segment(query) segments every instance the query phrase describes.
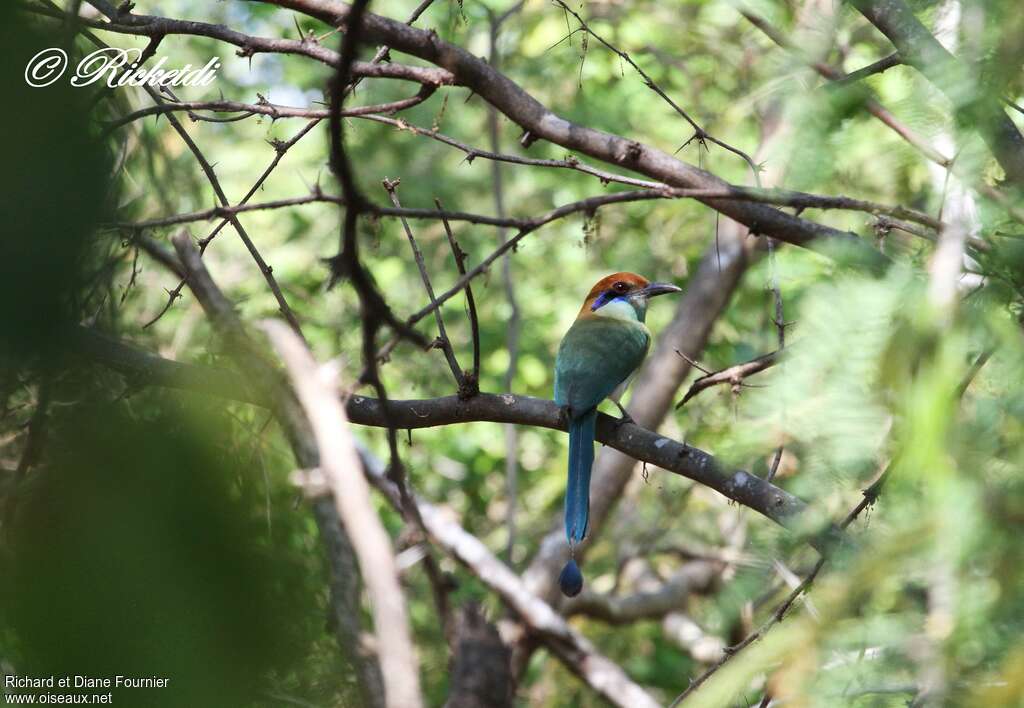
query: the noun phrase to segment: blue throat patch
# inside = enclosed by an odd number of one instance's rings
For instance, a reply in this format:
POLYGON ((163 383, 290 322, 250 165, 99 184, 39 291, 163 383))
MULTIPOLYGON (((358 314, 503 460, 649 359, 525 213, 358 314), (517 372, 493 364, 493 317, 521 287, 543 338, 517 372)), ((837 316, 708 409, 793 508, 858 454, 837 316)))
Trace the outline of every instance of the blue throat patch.
POLYGON ((619 299, 624 301, 628 299, 628 296, 619 294, 614 291, 605 291, 599 295, 591 307, 591 311, 595 311, 612 301, 619 299))

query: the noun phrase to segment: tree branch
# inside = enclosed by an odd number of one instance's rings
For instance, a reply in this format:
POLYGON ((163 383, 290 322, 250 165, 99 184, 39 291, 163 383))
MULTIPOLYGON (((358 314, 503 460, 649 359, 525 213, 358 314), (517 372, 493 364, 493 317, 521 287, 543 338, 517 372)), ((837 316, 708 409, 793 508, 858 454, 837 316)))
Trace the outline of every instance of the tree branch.
MULTIPOLYGON (((375 216, 432 219, 446 218, 453 221, 465 221, 502 228, 535 229, 558 218, 581 211, 587 211, 609 203, 654 199, 672 199, 689 198, 701 200, 711 198, 769 204, 798 208, 835 209, 861 211, 875 215, 889 215, 902 217, 937 230, 944 227, 944 223, 922 212, 898 205, 894 206, 841 196, 819 195, 789 190, 769 189, 756 189, 732 186, 719 190, 681 189, 655 185, 650 188, 598 195, 562 206, 542 216, 533 218, 497 217, 461 212, 446 212, 422 208, 391 208, 368 203, 365 208, 375 216)), ((107 225, 118 228, 135 230, 174 225, 232 216, 250 211, 279 209, 319 202, 345 205, 344 197, 315 192, 309 195, 260 203, 217 207, 189 213, 134 222, 117 222, 107 225)), ((915 228, 909 232, 934 241, 934 236, 915 228)), ((988 247, 983 241, 978 247, 988 247)))
MULTIPOLYGON (((630 469, 637 459, 703 484, 781 524, 792 527, 807 508, 807 503, 745 471, 730 469, 703 450, 674 441, 635 423, 624 423, 603 413, 598 416, 596 440, 629 456, 630 469)), ((566 427, 559 405, 549 400, 511 394, 480 394, 464 401, 456 395, 429 399, 389 400, 384 404, 377 398, 354 395, 346 401, 346 414, 351 423, 384 428, 390 423, 401 429, 417 429, 480 421, 527 425, 565 431, 566 427)), ((133 378, 138 383, 199 392, 270 407, 273 399, 264 391, 253 389, 248 378, 224 369, 175 362, 122 343, 87 328, 80 328, 79 335, 84 353, 100 363, 133 378)), ((211 317, 220 318, 216 311, 210 311, 211 317)))
MULTIPOLYGON (((442 350, 460 392, 468 390, 465 375, 455 355, 445 327, 440 308, 436 308, 434 312, 435 320, 438 330, 437 346, 442 350)), ((436 300, 434 292, 422 253, 406 219, 402 218, 401 222, 409 243, 426 292, 431 304, 435 304, 436 300)), ((396 191, 401 180, 391 180, 384 178, 383 185, 396 209, 402 208, 396 191)))
MULTIPOLYGON (((467 282, 465 290, 467 308, 470 326, 473 360, 471 372, 465 377, 466 390, 459 392, 464 399, 479 393, 479 386, 481 359, 481 352, 479 323, 475 300, 471 285, 467 282)), ((442 215, 441 219, 452 254, 460 277, 466 276, 465 255, 456 239, 447 218, 442 215)), ((434 199, 438 212, 443 212, 443 208, 439 199, 434 199)))
POLYGON ((849 73, 833 82, 831 86, 845 86, 855 83, 873 75, 882 73, 893 67, 901 65, 904 63, 898 52, 895 52, 871 64, 849 73))
POLYGON ((740 386, 746 377, 760 372, 774 365, 777 361, 780 352, 776 351, 761 356, 746 362, 739 363, 718 371, 706 374, 698 378, 693 382, 681 401, 674 408, 679 409, 700 392, 715 385, 727 383, 734 387, 740 386))
MULTIPOLYGON (((441 40, 436 33, 411 27, 394 20, 366 12, 360 31, 363 41, 377 42, 425 60, 450 72, 455 83, 469 87, 536 138, 541 138, 611 164, 623 166, 678 188, 723 190, 728 184, 713 175, 685 163, 651 146, 576 124, 557 116, 508 78, 466 50, 441 40)), ((761 204, 702 197, 702 202, 748 226, 756 233, 772 236, 795 245, 818 248, 831 243, 844 244, 868 264, 879 266, 886 262, 884 256, 856 235, 803 219, 761 204)), ((352 8, 347 4, 330 0, 274 0, 272 4, 298 11, 338 27, 345 27, 352 8)), ((246 37, 217 26, 192 27, 200 23, 183 23, 187 26, 156 22, 157 18, 150 18, 145 22, 137 21, 130 29, 150 32, 202 34, 244 45, 246 37)), ((300 41, 291 46, 268 50, 308 53, 309 48, 300 41)))
POLYGON ((610 51, 614 53, 631 66, 640 76, 643 80, 645 85, 653 91, 667 103, 693 128, 694 134, 687 143, 696 140, 702 144, 706 141, 711 142, 738 156, 746 162, 752 173, 755 184, 760 186, 759 167, 747 153, 726 143, 710 134, 702 127, 682 108, 645 72, 634 61, 626 52, 619 49, 592 30, 579 14, 574 11, 562 0, 554 0, 555 3, 579 22, 581 29, 597 40, 610 51))
POLYGON ((564 615, 571 616, 581 614, 613 624, 623 624, 645 619, 657 618, 682 608, 690 594, 705 592, 711 587, 718 573, 719 564, 706 561, 695 561, 684 565, 655 590, 645 590, 623 596, 605 595, 586 589, 581 594, 565 603, 562 609, 564 615))
MULTIPOLYGON (((481 542, 448 518, 446 512, 416 497, 415 501, 426 530, 436 544, 471 570, 477 578, 500 597, 568 668, 613 705, 629 708, 652 708, 658 704, 644 689, 632 681, 617 664, 597 652, 595 647, 548 604, 529 592, 522 580, 481 542)), ((364 466, 364 471, 372 482, 393 505, 400 504, 398 491, 382 470, 364 466)))
MULTIPOLYGON (((262 274, 276 301, 281 314, 299 337, 304 338, 297 317, 287 302, 272 269, 266 262, 236 215, 232 214, 228 219, 262 274)), ((173 114, 167 114, 167 120, 182 139, 193 154, 210 183, 218 200, 223 207, 229 207, 230 203, 212 166, 192 138, 173 114)), ((147 86, 146 89, 153 100, 159 104, 164 101, 155 90, 147 86)))
POLYGON ((531 158, 513 154, 493 152, 466 144, 432 129, 426 129, 412 124, 401 118, 394 118, 370 114, 358 117, 367 120, 394 126, 397 130, 410 132, 415 135, 425 137, 447 145, 466 154, 465 162, 471 163, 478 158, 520 165, 569 169, 596 177, 603 183, 618 183, 652 189, 666 188, 669 186, 661 182, 639 179, 599 169, 581 162, 577 157, 571 155, 562 160, 531 158))
POLYGON ((361 463, 350 433, 343 407, 335 394, 336 382, 326 378, 302 340, 281 322, 267 320, 262 326, 287 367, 295 391, 312 427, 321 460, 320 469, 332 500, 351 540, 370 595, 385 695, 385 705, 394 708, 415 708, 423 704, 419 687, 419 675, 404 596, 399 583, 398 571, 390 538, 373 506, 365 479, 359 472, 361 463))
MULTIPOLYGON (((332 67, 340 66, 340 54, 307 37, 300 40, 256 37, 242 33, 225 26, 190 20, 183 20, 154 16, 114 12, 111 20, 105 21, 79 18, 79 24, 98 30, 153 38, 171 35, 188 35, 212 38, 239 47, 238 57, 251 57, 261 53, 289 54, 306 56, 332 67)), ((443 69, 390 63, 382 64, 354 61, 350 73, 353 77, 397 79, 438 86, 453 83, 453 75, 443 69)), ((63 18, 64 14, 42 6, 26 5, 24 9, 46 16, 63 18)))
MULTIPOLYGON (((173 112, 188 112, 191 118, 196 121, 206 120, 203 116, 193 113, 197 111, 244 113, 238 118, 244 118, 259 115, 269 116, 275 120, 294 117, 323 119, 329 116, 328 109, 314 109, 294 107, 274 104, 264 100, 254 104, 234 101, 221 100, 219 101, 191 101, 159 104, 136 111, 108 123, 105 128, 105 135, 131 122, 153 115, 160 115, 173 112)), ((419 104, 428 99, 436 90, 436 86, 424 84, 416 95, 384 104, 375 104, 346 109, 341 112, 342 117, 350 117, 381 113, 394 113, 419 104)))
MULTIPOLYGON (((179 233, 173 241, 179 259, 186 272, 188 285, 206 313, 214 329, 226 342, 245 376, 225 377, 222 382, 228 386, 233 378, 238 381, 242 398, 261 400, 274 410, 299 466, 312 469, 321 463, 314 434, 299 404, 274 365, 248 337, 232 305, 212 279, 195 247, 186 233, 179 233)), ((330 500, 321 498, 312 502, 313 511, 326 552, 330 568, 332 617, 342 652, 356 669, 363 701, 372 706, 383 706, 382 683, 379 665, 358 650, 356 640, 361 632, 360 614, 361 592, 355 554, 350 541, 340 526, 337 511, 330 500)), ((180 365, 168 371, 160 357, 147 354, 137 371, 165 370, 164 383, 195 383, 196 376, 182 376, 180 365)), ((138 359, 131 351, 121 350, 117 365, 122 369, 137 366, 138 359)), ((114 348, 108 340, 92 352, 108 353, 114 348)))

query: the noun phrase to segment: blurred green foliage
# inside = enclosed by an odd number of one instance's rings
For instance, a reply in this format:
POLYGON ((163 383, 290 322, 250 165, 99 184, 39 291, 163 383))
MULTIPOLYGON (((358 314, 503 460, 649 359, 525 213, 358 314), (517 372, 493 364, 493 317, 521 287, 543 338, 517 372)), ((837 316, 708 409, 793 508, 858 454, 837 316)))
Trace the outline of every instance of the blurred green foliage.
MULTIPOLYGON (((139 392, 136 383, 80 364, 61 333, 85 317, 171 359, 231 365, 189 293, 149 328, 178 279, 136 251, 125 233, 94 228, 109 215, 127 221, 209 208, 215 199, 193 156, 163 118, 150 118, 117 130, 102 152, 85 117, 96 91, 25 87, 19 69, 37 47, 61 44, 52 20, 17 26, 0 7, 0 47, 16 71, 0 72, 2 94, 28 110, 0 112, 8 160, 0 174, 8 230, 0 243, 0 356, 5 357, 2 468, 17 467, 41 383, 52 391, 42 452, 24 487, 7 568, 0 657, 22 672, 173 674, 172 690, 125 698, 168 705, 282 704, 281 696, 323 704, 355 705, 351 676, 326 626, 324 570, 314 525, 287 480, 296 463, 266 413, 184 394, 139 392)), ((778 482, 832 518, 842 518, 882 469, 890 470, 880 501, 850 528, 858 548, 824 570, 810 603, 735 660, 701 692, 708 705, 756 705, 767 673, 775 697, 800 706, 898 706, 934 685, 944 705, 1018 705, 1024 695, 1022 552, 1016 535, 1024 517, 1024 354, 1020 327, 1024 228, 998 206, 980 200, 976 228, 990 250, 974 255, 963 303, 953 318, 935 310, 927 294, 930 243, 892 230, 878 243, 898 263, 880 278, 852 271, 814 253, 787 247, 750 267, 700 359, 714 370, 774 349, 770 283, 775 275, 784 299, 791 356, 738 391, 709 389, 666 420, 663 431, 762 475, 779 443, 787 448, 778 482), (958 388, 982 352, 992 355, 961 397, 958 388)), ((968 121, 915 71, 901 65, 844 90, 827 89, 799 57, 775 47, 726 0, 584 4, 581 11, 594 30, 627 52, 711 133, 766 161, 767 185, 846 195, 940 213, 949 198, 944 180, 915 149, 862 110, 868 88, 904 123, 930 143, 950 145, 962 174, 994 182, 1002 175, 968 121)), ((744 553, 715 588, 680 607, 704 632, 731 644, 766 617, 788 591, 775 562, 800 575, 817 559, 801 540, 685 480, 653 470, 633 482, 588 556, 588 581, 596 591, 628 590, 679 568, 679 549, 726 548, 744 553)), ((510 261, 522 323, 512 389, 549 398, 554 350, 592 282, 611 271, 630 270, 684 285, 721 226, 714 213, 693 201, 623 204, 552 224, 524 239, 510 261)), ((735 184, 751 184, 749 168, 733 154, 687 141, 693 131, 616 56, 581 35, 556 6, 533 0, 503 25, 498 44, 500 68, 563 117, 675 152, 735 184)), ((337 248, 340 215, 333 205, 247 213, 241 220, 272 267, 319 360, 340 358, 349 382, 361 368, 357 300, 349 287, 326 290, 323 260, 337 248)), ((499 425, 474 423, 415 431, 400 448, 417 492, 454 510, 463 526, 497 551, 507 545, 504 436, 499 425)), ((377 203, 387 202, 380 180, 399 178, 403 205, 494 213, 492 166, 429 139, 373 122, 349 119, 346 134, 359 185, 377 203)), ((319 106, 330 69, 293 55, 234 56, 234 49, 203 37, 166 36, 158 50, 175 65, 223 58, 215 89, 182 88, 183 101, 217 98, 319 106)), ((763 16, 810 56, 852 70, 891 53, 891 46, 846 4, 751 1, 741 5, 763 16)), ((980 94, 1022 102, 1020 13, 1012 0, 962 4, 957 36, 980 94)), ((511 565, 522 570, 562 510, 565 435, 523 427, 517 452, 521 478, 511 565)), ((579 618, 578 625, 610 657, 667 703, 703 668, 656 620, 613 626, 579 618)), ((302 121, 255 118, 229 123, 192 122, 181 116, 234 201, 240 198, 302 121)), ((324 25, 258 2, 138 2, 140 11, 223 23, 253 35, 296 38, 298 27, 334 47, 340 38, 324 25)), ((395 220, 362 220, 363 257, 394 310, 405 316, 427 303, 404 235, 395 220)), ((504 165, 505 201, 512 216, 530 216, 580 198, 619 189, 578 173, 504 165)), ((247 321, 276 316, 278 306, 236 235, 227 227, 211 245, 205 261, 247 321)), ((447 695, 448 655, 424 574, 417 565, 404 574, 428 703, 440 706, 447 695)), ((463 88, 444 88, 401 118, 488 150, 487 105, 463 88)), ((483 391, 501 391, 509 364, 507 303, 499 268, 475 282, 481 329, 483 391)), ((305 195, 315 185, 337 192, 326 166, 325 124, 291 149, 253 201, 305 195)), ((382 373, 395 398, 447 395, 455 391, 442 355, 401 344, 382 373)), ((517 698, 522 705, 589 706, 600 702, 545 651, 533 656, 517 698)), ((478 55, 488 55, 488 15, 483 3, 437 1, 419 23, 478 55)), ((436 291, 458 278, 440 223, 412 222, 436 291)), ((502 608, 478 579, 442 559, 458 581, 452 602, 479 601, 496 617, 502 608)), ((455 233, 473 264, 499 244, 495 229, 455 223, 455 233)), ((469 328, 462 298, 452 298, 442 311, 461 362, 469 365, 469 328)), ((804 215, 876 240, 875 221, 865 213, 809 210, 804 215)), ((348 105, 372 104, 412 95, 415 85, 366 80, 348 105)), ((120 88, 97 101, 96 115, 103 120, 150 104, 144 93, 120 88)), ((502 151, 561 159, 565 151, 542 141, 523 151, 517 126, 498 118, 502 151)), ((913 3, 925 26, 936 26, 951 3, 913 3)), ((647 322, 656 334, 671 318, 671 306, 657 302, 647 322)), ((411 4, 380 0, 370 10, 403 19, 411 4)), ((115 47, 145 46, 145 39, 97 32, 115 47)), ((384 455, 381 431, 358 430, 359 438, 384 455)), ((398 537, 403 521, 378 501, 387 525, 398 537)), ((197 223, 189 231, 204 238, 215 224, 197 223)), ((171 228, 149 233, 165 243, 171 228)))
POLYGON ((48 433, 54 445, 24 494, 11 534, 12 557, 5 607, 17 639, 19 673, 36 676, 161 677, 170 680, 166 689, 115 689, 114 703, 172 706, 207 704, 214 695, 219 706, 248 705, 280 688, 278 682, 305 656, 323 627, 317 598, 324 579, 318 555, 304 538, 304 519, 288 512, 289 500, 284 490, 274 492, 241 482, 254 458, 248 443, 231 441, 232 421, 195 405, 168 405, 147 400, 142 416, 121 404, 80 404, 51 418, 48 433))
POLYGON ((0 361, 15 369, 18 365, 49 366, 68 346, 62 332, 82 318, 90 292, 98 281, 90 276, 101 260, 89 257, 86 244, 104 209, 110 164, 82 117, 88 114, 89 96, 65 83, 56 83, 42 90, 27 85, 22 66, 41 49, 60 43, 60 35, 28 28, 10 3, 0 9, 0 44, 9 69, 0 73, 0 88, 12 105, 23 108, 0 114, 0 135, 4 136, 5 169, 0 170, 0 191, 4 196, 4 234, 0 248, 0 361), (40 274, 46 274, 48 288, 37 287, 40 274))

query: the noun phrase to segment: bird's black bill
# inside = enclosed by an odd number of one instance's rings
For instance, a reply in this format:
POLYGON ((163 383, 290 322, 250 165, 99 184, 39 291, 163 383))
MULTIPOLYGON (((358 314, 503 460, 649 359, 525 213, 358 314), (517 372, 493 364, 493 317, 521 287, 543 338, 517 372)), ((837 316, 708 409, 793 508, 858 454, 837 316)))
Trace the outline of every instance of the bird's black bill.
POLYGON ((681 288, 672 284, 666 283, 650 283, 642 291, 645 296, 649 298, 654 296, 672 293, 682 292, 681 288))

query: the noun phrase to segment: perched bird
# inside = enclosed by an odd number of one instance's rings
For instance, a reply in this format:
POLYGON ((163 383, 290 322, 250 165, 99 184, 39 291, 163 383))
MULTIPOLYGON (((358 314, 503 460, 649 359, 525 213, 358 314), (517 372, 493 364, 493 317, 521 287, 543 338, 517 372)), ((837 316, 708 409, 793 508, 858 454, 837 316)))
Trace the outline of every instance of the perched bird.
POLYGON ((583 578, 574 558, 575 547, 586 536, 589 513, 589 492, 598 403, 610 397, 622 412, 624 421, 629 419, 618 400, 648 352, 651 336, 644 322, 649 298, 662 294, 680 292, 681 288, 667 283, 652 283, 635 273, 621 272, 602 278, 590 291, 575 321, 561 341, 555 364, 555 401, 563 408, 569 424, 569 446, 568 480, 565 498, 565 528, 570 548, 570 559, 560 574, 559 582, 563 595, 576 596, 582 588, 583 578))

